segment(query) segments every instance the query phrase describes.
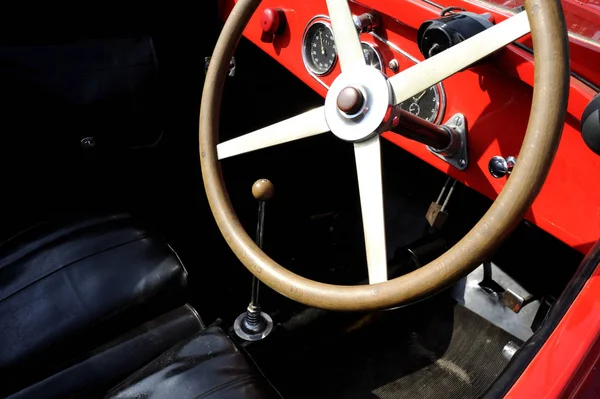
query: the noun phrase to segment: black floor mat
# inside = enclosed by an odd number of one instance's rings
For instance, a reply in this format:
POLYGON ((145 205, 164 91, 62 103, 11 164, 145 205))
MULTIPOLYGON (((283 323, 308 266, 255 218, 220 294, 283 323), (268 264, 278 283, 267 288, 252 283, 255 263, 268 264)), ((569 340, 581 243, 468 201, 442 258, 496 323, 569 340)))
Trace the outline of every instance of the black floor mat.
POLYGON ((408 308, 368 315, 350 325, 348 317, 328 314, 313 322, 308 331, 286 334, 270 344, 249 348, 254 358, 285 398, 377 398, 386 399, 409 398, 476 398, 483 394, 506 365, 507 361, 502 354, 502 349, 509 341, 520 342, 477 315, 443 296, 408 308), (344 328, 335 332, 335 326, 339 327, 345 323, 344 328), (343 322, 330 322, 332 317, 343 322))

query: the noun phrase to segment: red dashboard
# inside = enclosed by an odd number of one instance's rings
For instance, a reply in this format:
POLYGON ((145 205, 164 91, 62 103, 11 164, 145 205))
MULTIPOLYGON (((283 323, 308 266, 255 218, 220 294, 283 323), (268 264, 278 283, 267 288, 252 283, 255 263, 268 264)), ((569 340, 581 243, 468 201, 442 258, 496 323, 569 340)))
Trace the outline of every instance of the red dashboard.
MULTIPOLYGON (((488 163, 493 156, 517 157, 527 124, 531 105, 533 78, 532 54, 511 44, 489 60, 453 76, 443 82, 445 97, 445 108, 440 116, 443 123, 455 113, 464 113, 468 124, 469 164, 464 172, 454 168, 430 152, 425 146, 390 131, 382 136, 468 186, 494 200, 506 182, 506 177, 498 179, 491 176, 488 170, 488 163)), ((572 77, 568 110, 560 145, 546 184, 528 214, 527 219, 581 252, 587 252, 600 236, 600 186, 597 182, 600 175, 600 157, 592 152, 584 143, 579 132, 580 118, 585 107, 597 92, 572 77)), ((339 65, 334 65, 330 73, 320 76, 308 72, 303 60, 303 37, 307 26, 316 15, 328 15, 325 0, 299 2, 287 0, 264 0, 243 33, 246 37, 325 98, 328 87, 340 72, 339 65), (274 36, 264 35, 261 24, 262 13, 268 8, 279 9, 285 16, 285 29, 274 36)), ((381 26, 374 32, 361 34, 361 41, 374 45, 381 56, 384 74, 392 77, 396 72, 387 65, 394 59, 398 61, 399 72, 409 67, 417 60, 423 60, 416 41, 418 27, 425 21, 439 17, 440 9, 422 0, 363 0, 361 4, 351 3, 352 13, 357 15, 376 10, 381 16, 381 26)), ((592 46, 584 47, 571 41, 572 67, 575 60, 592 70, 600 63, 600 52, 592 46), (579 54, 591 51, 592 58, 585 59, 579 54)), ((485 9, 483 3, 455 0, 456 5, 476 13, 489 12, 496 23, 507 18, 495 8, 485 9)), ((221 3, 221 17, 227 16, 236 1, 228 0, 221 3)), ((519 41, 528 45, 530 39, 526 37, 519 41)))

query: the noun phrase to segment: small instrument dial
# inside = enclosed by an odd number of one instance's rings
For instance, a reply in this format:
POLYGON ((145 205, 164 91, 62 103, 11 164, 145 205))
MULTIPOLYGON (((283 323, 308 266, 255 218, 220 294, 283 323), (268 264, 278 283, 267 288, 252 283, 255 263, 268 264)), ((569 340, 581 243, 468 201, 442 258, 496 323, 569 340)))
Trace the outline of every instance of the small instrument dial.
POLYGON ((429 88, 405 101, 400 104, 401 108, 421 118, 433 123, 436 123, 440 112, 440 95, 437 85, 429 88))
MULTIPOLYGON (((302 43, 302 56, 304 64, 313 77, 323 83, 318 77, 331 73, 337 61, 337 51, 332 29, 327 16, 315 16, 308 24, 305 30, 302 43)), ((400 104, 402 109, 430 122, 438 124, 442 119, 445 107, 445 97, 442 85, 438 84, 427 89, 400 104)), ((385 61, 378 49, 378 45, 365 42, 361 42, 366 64, 385 73, 385 61)), ((416 63, 419 62, 398 48, 396 52, 416 63)), ((378 39, 385 45, 385 39, 378 39)))
POLYGON ((337 53, 332 31, 329 25, 323 21, 315 21, 310 25, 306 31, 303 43, 303 57, 305 65, 310 71, 317 75, 324 75, 329 73, 333 68, 337 59, 337 53))
POLYGON ((361 46, 365 57, 366 64, 375 68, 383 72, 383 63, 382 58, 377 49, 371 44, 365 42, 361 42, 361 46))

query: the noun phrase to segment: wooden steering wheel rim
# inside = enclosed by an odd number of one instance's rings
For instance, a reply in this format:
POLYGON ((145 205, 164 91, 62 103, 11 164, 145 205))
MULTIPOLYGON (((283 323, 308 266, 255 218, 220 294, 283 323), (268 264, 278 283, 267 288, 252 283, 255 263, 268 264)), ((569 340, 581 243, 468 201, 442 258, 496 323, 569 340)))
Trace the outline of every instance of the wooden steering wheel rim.
POLYGON ((333 310, 364 311, 385 308, 409 303, 433 294, 465 276, 484 261, 506 238, 523 218, 539 192, 548 173, 559 143, 567 105, 569 84, 569 60, 567 31, 561 6, 559 0, 525 0, 525 7, 530 24, 534 47, 535 75, 532 106, 526 134, 519 155, 519 161, 501 192, 488 211, 466 236, 439 258, 419 269, 395 279, 372 285, 342 286, 321 283, 300 276, 286 269, 267 256, 254 242, 241 225, 229 200, 216 151, 219 140, 219 123, 222 94, 230 60, 245 27, 262 0, 239 0, 227 20, 215 47, 205 81, 200 112, 199 131, 200 162, 205 189, 213 215, 223 236, 240 261, 262 282, 287 297, 309 306, 333 310))

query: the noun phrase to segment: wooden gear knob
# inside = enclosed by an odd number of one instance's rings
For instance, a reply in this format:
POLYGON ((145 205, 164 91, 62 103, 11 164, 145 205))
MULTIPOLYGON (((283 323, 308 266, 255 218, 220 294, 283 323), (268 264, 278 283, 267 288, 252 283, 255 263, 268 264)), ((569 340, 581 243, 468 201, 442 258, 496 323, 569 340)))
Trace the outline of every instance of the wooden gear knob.
POLYGON ((272 198, 274 194, 274 185, 267 179, 259 179, 253 184, 252 189, 252 193, 255 199, 262 202, 266 202, 272 198))

